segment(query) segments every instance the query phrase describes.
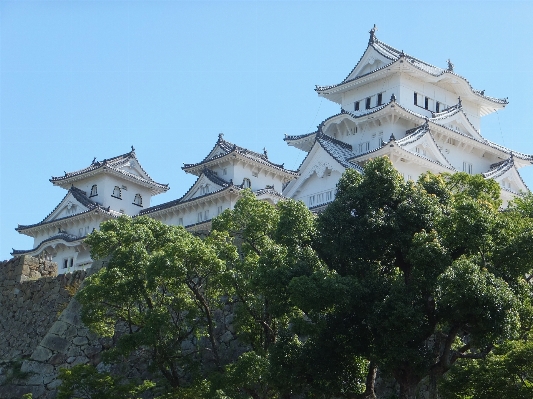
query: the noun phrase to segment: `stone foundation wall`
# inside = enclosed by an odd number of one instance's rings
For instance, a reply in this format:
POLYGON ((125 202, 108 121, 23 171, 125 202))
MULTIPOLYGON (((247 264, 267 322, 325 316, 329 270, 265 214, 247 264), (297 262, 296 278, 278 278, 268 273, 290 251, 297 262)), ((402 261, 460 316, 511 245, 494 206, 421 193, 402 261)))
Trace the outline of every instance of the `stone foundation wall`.
POLYGON ((85 272, 78 272, 71 274, 57 275, 57 264, 28 256, 22 256, 0 263, 0 398, 18 397, 19 390, 15 390, 15 396, 11 395, 6 380, 11 368, 30 358, 38 346, 58 319, 59 315, 66 309, 73 295, 85 277, 85 272))

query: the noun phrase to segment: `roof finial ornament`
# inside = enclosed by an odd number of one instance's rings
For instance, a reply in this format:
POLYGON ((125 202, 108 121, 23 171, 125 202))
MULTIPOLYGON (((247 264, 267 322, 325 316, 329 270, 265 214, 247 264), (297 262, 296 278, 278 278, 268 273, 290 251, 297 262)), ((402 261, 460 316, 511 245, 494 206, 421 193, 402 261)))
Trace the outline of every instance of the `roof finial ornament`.
POLYGON ((425 117, 425 121, 424 126, 425 129, 429 129, 429 118, 427 117, 425 117))
POLYGON ((91 163, 91 165, 95 163, 96 159, 96 157, 94 157, 91 163))
POLYGON ((485 94, 485 90, 481 90, 480 93, 483 97, 485 94))
POLYGON ((395 141, 395 137, 393 133, 391 133, 391 135, 389 139, 389 141, 395 141))
POLYGON ((453 72, 454 68, 454 64, 452 63, 450 59, 448 59, 447 62, 448 65, 447 69, 449 72, 453 72))
POLYGON ((376 30, 378 29, 375 23, 373 27, 369 32, 370 33, 369 44, 369 45, 374 43, 376 39, 375 34, 376 30))
POLYGON ((219 133, 218 137, 220 141, 221 139, 222 141, 224 134, 223 133, 219 133))
POLYGON ((268 154, 265 146, 263 149, 264 156, 267 158, 268 158, 268 154))
POLYGON ((405 56, 404 50, 402 49, 400 53, 400 58, 405 56))
POLYGON ((394 93, 392 93, 390 100, 392 102, 396 102, 396 97, 394 93))
POLYGON ((131 152, 134 152, 135 150, 133 144, 131 147, 131 152))

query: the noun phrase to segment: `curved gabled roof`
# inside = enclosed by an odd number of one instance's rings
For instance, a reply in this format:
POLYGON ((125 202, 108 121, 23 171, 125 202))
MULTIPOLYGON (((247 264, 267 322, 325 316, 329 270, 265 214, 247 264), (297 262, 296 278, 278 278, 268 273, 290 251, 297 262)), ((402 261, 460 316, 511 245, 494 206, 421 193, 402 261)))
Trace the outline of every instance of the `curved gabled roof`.
POLYGON ((297 173, 293 171, 284 168, 284 164, 278 164, 271 162, 268 158, 266 151, 262 154, 252 151, 229 142, 223 139, 223 134, 219 134, 218 140, 208 155, 200 162, 191 164, 184 164, 182 169, 187 172, 193 173, 198 170, 201 166, 207 167, 212 162, 223 158, 232 154, 238 154, 250 160, 273 168, 285 173, 292 175, 297 175, 297 173))
POLYGON ((187 203, 207 197, 221 192, 230 189, 240 190, 242 187, 234 185, 232 181, 228 182, 218 176, 208 169, 204 169, 198 178, 182 197, 162 204, 153 206, 142 210, 138 215, 146 215, 166 209, 179 205, 187 203), (206 178, 215 184, 221 187, 220 189, 195 197, 189 199, 191 191, 194 190, 200 180, 206 178))
POLYGON ((448 69, 443 69, 430 64, 407 54, 377 39, 373 32, 371 34, 367 48, 362 56, 355 66, 344 80, 337 84, 325 86, 316 86, 315 91, 322 92, 341 86, 348 83, 353 82, 387 68, 396 63, 405 61, 410 65, 432 76, 437 77, 443 76, 447 74, 455 76, 466 83, 470 89, 472 93, 479 97, 499 105, 504 105, 508 104, 508 100, 487 96, 484 94, 484 90, 475 90, 467 79, 453 71, 453 64, 449 63, 448 69), (369 49, 374 50, 390 62, 382 66, 371 71, 358 76, 352 76, 357 69, 369 49))
POLYGON ((96 157, 88 167, 72 172, 65 172, 64 176, 52 177, 50 180, 53 184, 63 186, 84 178, 89 175, 97 173, 110 171, 123 176, 129 180, 135 181, 142 185, 150 187, 154 193, 161 193, 167 191, 169 188, 168 184, 163 184, 155 182, 144 170, 136 157, 134 147, 131 152, 101 161, 96 161, 96 157), (123 168, 127 166, 138 168, 139 174, 130 173, 123 168))
POLYGON ((32 253, 39 253, 47 243, 54 241, 60 241, 68 243, 73 242, 84 240, 83 239, 87 236, 79 237, 63 232, 59 232, 59 233, 44 240, 40 242, 38 246, 34 248, 27 250, 18 250, 12 249, 11 256, 17 256, 32 253))
POLYGON ((19 232, 23 232, 32 228, 78 217, 94 211, 102 212, 116 218, 120 214, 117 212, 111 211, 109 207, 105 208, 88 198, 85 191, 84 191, 72 186, 65 196, 53 210, 40 222, 29 225, 19 225, 15 230, 19 232), (50 216, 53 215, 64 202, 67 197, 72 194, 78 202, 87 208, 85 211, 71 215, 55 219, 49 220, 50 216))

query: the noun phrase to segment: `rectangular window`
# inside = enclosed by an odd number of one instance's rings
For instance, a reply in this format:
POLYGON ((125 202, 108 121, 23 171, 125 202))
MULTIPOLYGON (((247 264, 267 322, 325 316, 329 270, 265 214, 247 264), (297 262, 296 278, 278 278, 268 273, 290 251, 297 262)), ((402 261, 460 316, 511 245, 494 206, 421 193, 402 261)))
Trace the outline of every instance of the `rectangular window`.
POLYGON ((204 220, 208 220, 209 218, 209 210, 206 210, 204 213, 204 220))
POLYGON ((354 111, 359 111, 360 107, 360 102, 358 101, 357 100, 354 104, 354 111))
POLYGON ((379 93, 377 96, 377 106, 383 105, 382 104, 382 94, 384 93, 379 93))
POLYGON ((178 225, 183 226, 183 218, 179 218, 178 221, 178 225))
POLYGON ((317 195, 318 199, 317 197, 317 201, 320 205, 321 202, 322 204, 324 200, 323 197, 323 193, 321 193, 317 195))
POLYGON ((366 109, 370 109, 371 107, 371 97, 367 97, 369 98, 366 98, 365 105, 366 109))
POLYGON ((359 152, 362 153, 369 151, 370 147, 370 143, 368 140, 367 142, 361 143, 360 143, 358 147, 359 147, 359 152))
POLYGON ((73 258, 70 258, 70 267, 73 267, 73 258))
POLYGON ((223 211, 223 206, 218 206, 217 213, 219 216, 223 211))
POLYGON ((63 266, 64 269, 67 269, 68 267, 68 259, 64 259, 63 266))
POLYGON ((418 96, 416 92, 414 92, 414 105, 418 105, 418 98, 417 98, 418 96))
POLYGON ((326 201, 331 201, 332 199, 332 193, 333 192, 329 191, 327 192, 326 193, 326 201))
POLYGON ((315 202, 315 195, 313 195, 309 197, 309 204, 310 208, 312 206, 314 206, 315 202))
POLYGON ((227 175, 227 170, 225 167, 223 170, 223 175, 227 175))
POLYGON ((425 98, 424 108, 427 110, 429 109, 429 99, 430 98, 426 97, 425 98))
POLYGON ((463 162, 463 172, 465 172, 469 174, 472 174, 473 166, 472 164, 467 162, 463 162))
POLYGON ((439 113, 440 111, 441 106, 440 102, 437 101, 436 104, 436 110, 435 108, 436 113, 439 113))

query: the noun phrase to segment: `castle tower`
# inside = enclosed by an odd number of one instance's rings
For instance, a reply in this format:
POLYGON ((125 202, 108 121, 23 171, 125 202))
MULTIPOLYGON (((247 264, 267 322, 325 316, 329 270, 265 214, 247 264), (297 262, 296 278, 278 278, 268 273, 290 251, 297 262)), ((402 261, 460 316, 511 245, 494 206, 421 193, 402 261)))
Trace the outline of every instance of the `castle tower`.
POLYGON ((49 180, 56 186, 66 189, 67 193, 57 206, 41 222, 29 225, 20 225, 15 229, 20 233, 34 238, 33 248, 28 250, 13 250, 12 255, 24 255, 39 256, 58 263, 58 274, 89 267, 92 263, 88 249, 83 240, 93 229, 98 229, 101 222, 125 214, 131 216, 137 215, 141 210, 150 206, 151 197, 169 190, 168 185, 157 183, 145 172, 138 160, 133 147, 130 152, 119 156, 101 161, 94 159, 88 167, 74 172, 65 172, 64 176, 53 177, 49 180))
POLYGON ((516 152, 487 140, 481 135, 480 122, 482 117, 505 107, 509 101, 486 95, 484 90, 475 90, 466 79, 455 72, 453 64, 448 59, 446 68, 435 67, 377 40, 374 27, 371 31, 367 48, 357 64, 343 81, 335 85, 315 87, 318 95, 340 105, 341 111, 323 121, 313 133, 285 137, 286 143, 308 153, 299 169, 300 177, 288 184, 282 193, 287 197, 302 200, 311 208, 320 208, 333 200, 336 184, 345 168, 358 169, 373 157, 387 156, 406 180, 415 180, 425 171, 454 173, 460 171, 472 174, 479 174, 497 181, 501 185, 503 203, 528 190, 518 172, 519 168, 532 163, 533 156, 516 152))
POLYGON ((192 186, 181 198, 143 210, 139 213, 161 221, 166 224, 183 226, 192 231, 206 231, 210 229, 211 220, 227 209, 232 209, 239 197, 242 190, 251 189, 259 199, 275 203, 284 197, 280 194, 287 183, 298 176, 296 172, 285 169, 283 164, 276 164, 269 160, 266 150, 262 154, 248 150, 226 141, 221 133, 209 154, 202 161, 192 164, 184 164, 182 169, 188 173, 198 176, 197 180, 192 186))

